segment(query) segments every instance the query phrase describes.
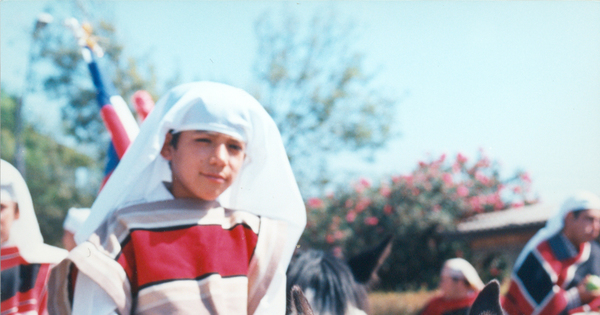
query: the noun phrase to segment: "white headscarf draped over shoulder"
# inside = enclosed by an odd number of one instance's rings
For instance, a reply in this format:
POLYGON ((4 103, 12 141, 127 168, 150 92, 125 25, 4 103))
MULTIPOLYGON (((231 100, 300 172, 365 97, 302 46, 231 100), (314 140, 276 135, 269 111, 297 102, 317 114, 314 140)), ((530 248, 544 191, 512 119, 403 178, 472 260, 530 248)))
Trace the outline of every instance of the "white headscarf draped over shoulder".
POLYGON ((223 84, 211 82, 195 82, 178 86, 172 89, 158 101, 154 109, 142 125, 138 136, 131 145, 92 206, 91 215, 76 236, 77 244, 85 241, 108 216, 117 209, 133 204, 154 201, 152 194, 163 181, 171 182, 171 171, 167 161, 159 154, 168 131, 201 130, 219 132, 246 141, 246 157, 242 169, 232 184, 218 199, 223 207, 238 210, 243 210, 259 215, 288 222, 291 228, 290 233, 294 236, 289 241, 295 245, 306 224, 306 211, 283 145, 282 139, 275 123, 258 101, 245 91, 223 84))
POLYGON ((5 160, 1 160, 0 169, 0 178, 2 194, 2 199, 9 198, 18 204, 19 218, 14 221, 10 231, 9 240, 2 246, 14 246, 18 247, 20 255, 29 263, 57 263, 66 257, 67 251, 63 249, 45 244, 43 243, 43 239, 35 213, 31 196, 27 186, 23 178, 17 169, 5 160))
POLYGON ((595 209, 600 209, 600 197, 589 191, 579 191, 566 199, 556 213, 547 221, 545 226, 536 233, 528 242, 517 259, 515 265, 514 270, 521 266, 528 253, 538 246, 538 245, 563 230, 564 224, 564 220, 568 213, 580 210, 595 209))

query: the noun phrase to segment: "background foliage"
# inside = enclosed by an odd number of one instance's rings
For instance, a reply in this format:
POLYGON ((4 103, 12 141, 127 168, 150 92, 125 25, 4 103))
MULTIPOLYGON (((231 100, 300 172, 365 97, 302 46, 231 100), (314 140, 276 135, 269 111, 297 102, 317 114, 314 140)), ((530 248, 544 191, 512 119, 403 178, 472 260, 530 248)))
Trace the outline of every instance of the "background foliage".
POLYGON ((506 179, 501 179, 499 165, 480 152, 479 157, 470 163, 465 155, 459 154, 450 162, 444 154, 438 158, 422 162, 409 174, 393 176, 376 185, 363 178, 352 185, 320 198, 307 199, 308 224, 301 240, 301 245, 331 250, 337 255, 349 257, 375 245, 389 235, 394 236, 392 253, 380 272, 381 288, 388 290, 416 289, 424 285, 431 288, 436 285, 441 264, 448 258, 469 255, 460 243, 446 243, 441 240, 440 232, 454 230, 457 221, 478 213, 494 211, 535 203, 536 199, 531 197, 529 175, 525 172, 518 172, 506 179))
MULTIPOLYGON (((23 134, 25 149, 25 164, 27 168, 25 179, 33 199, 34 207, 43 237, 46 243, 61 246, 60 239, 62 235, 62 224, 67 210, 71 207, 83 207, 91 205, 97 193, 97 184, 92 180, 88 180, 94 176, 85 177, 85 183, 78 183, 76 174, 79 170, 86 169, 84 176, 93 172, 100 172, 98 163, 90 157, 58 143, 49 136, 40 133, 30 124, 25 124, 23 134)), ((14 164, 14 114, 16 103, 16 99, 3 93, 1 97, 1 158, 14 164)))

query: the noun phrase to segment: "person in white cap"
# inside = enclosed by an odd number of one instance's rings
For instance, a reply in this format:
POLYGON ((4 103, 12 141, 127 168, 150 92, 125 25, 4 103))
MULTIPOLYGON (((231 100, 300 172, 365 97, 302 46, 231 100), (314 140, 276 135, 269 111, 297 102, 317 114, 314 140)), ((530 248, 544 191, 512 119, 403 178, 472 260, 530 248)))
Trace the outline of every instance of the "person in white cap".
POLYGON ((440 278, 440 282, 438 286, 439 293, 430 300, 421 311, 419 315, 466 315, 484 285, 476 270, 469 262, 462 258, 452 258, 445 262, 441 271, 440 278))
POLYGON ((600 291, 590 291, 586 287, 591 275, 600 275, 600 245, 594 241, 600 234, 600 197, 590 192, 581 191, 566 199, 556 214, 548 220, 546 224, 526 245, 516 260, 511 277, 511 282, 507 293, 504 298, 503 306, 508 314, 514 315, 521 314, 540 314, 555 315, 587 311, 591 310, 600 311, 600 291))
POLYGON ((75 234, 83 224, 91 212, 89 208, 70 208, 67 213, 67 214, 63 223, 63 230, 62 243, 65 249, 70 250, 77 246, 74 238, 75 234))
POLYGON ((71 314, 284 314, 286 305, 286 270, 299 238, 306 224, 306 211, 276 124, 259 103, 249 94, 237 88, 213 82, 194 82, 175 87, 160 99, 141 127, 140 132, 93 204, 90 216, 76 235, 78 245, 61 265, 63 273, 53 273, 53 282, 58 288, 52 296, 52 313, 68 313, 70 308, 68 278, 72 265, 78 269, 71 314))
POLYGON ((1 310, 2 314, 45 314, 47 302, 47 283, 51 268, 62 260, 68 254, 65 250, 45 244, 42 237, 34 210, 30 193, 26 184, 20 173, 8 162, 1 160, 0 173, 1 181, 0 194, 1 216, 1 283, 2 299, 1 310))

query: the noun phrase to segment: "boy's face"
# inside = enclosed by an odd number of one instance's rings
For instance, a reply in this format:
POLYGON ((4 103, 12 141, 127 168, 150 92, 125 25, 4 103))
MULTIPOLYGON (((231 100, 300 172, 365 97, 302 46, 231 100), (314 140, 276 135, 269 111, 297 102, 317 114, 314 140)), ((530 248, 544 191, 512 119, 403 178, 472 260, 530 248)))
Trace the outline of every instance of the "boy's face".
POLYGON ((170 144, 172 136, 169 132, 166 137, 165 143, 160 154, 171 163, 172 177, 172 193, 175 198, 192 198, 206 200, 214 200, 230 186, 238 174, 245 158, 245 143, 227 135, 216 132, 200 131, 182 131, 175 146, 170 144))
POLYGON ((10 231, 14 221, 19 218, 19 214, 18 210, 17 203, 10 201, 1 200, 0 203, 1 208, 0 221, 0 225, 1 243, 8 241, 10 235, 10 231))
POLYGON ((600 210, 594 209, 582 210, 577 217, 571 212, 565 217, 564 232, 571 241, 576 245, 593 240, 599 236, 600 232, 600 210))

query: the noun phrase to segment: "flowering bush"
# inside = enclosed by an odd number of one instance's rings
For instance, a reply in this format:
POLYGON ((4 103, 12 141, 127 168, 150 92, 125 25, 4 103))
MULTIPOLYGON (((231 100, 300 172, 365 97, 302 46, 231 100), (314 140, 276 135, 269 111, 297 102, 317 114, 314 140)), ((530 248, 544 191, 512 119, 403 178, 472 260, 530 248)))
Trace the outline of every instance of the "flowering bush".
POLYGON ((457 255, 457 250, 463 250, 459 244, 444 244, 439 238, 439 231, 454 229, 457 221, 478 213, 502 210, 511 207, 536 203, 530 192, 531 181, 527 172, 517 172, 508 179, 500 180, 498 163, 491 161, 482 150, 477 160, 470 163, 466 156, 458 154, 453 161, 448 161, 445 154, 429 161, 422 161, 410 174, 396 175, 375 185, 363 178, 347 188, 329 194, 321 198, 314 197, 307 200, 308 223, 300 245, 332 250, 334 254, 350 256, 376 244, 386 236, 394 235, 393 251, 380 272, 382 289, 420 288, 423 284, 434 286, 442 263, 446 259, 457 255))

